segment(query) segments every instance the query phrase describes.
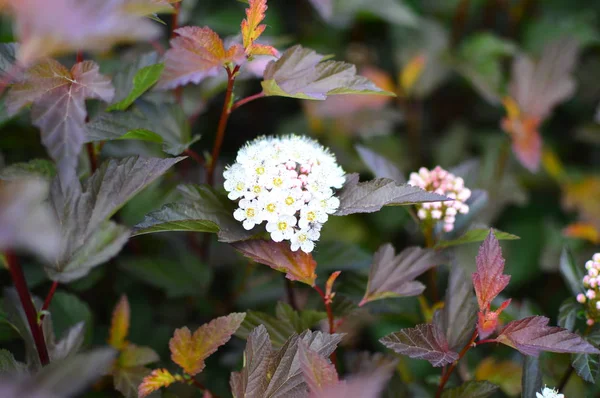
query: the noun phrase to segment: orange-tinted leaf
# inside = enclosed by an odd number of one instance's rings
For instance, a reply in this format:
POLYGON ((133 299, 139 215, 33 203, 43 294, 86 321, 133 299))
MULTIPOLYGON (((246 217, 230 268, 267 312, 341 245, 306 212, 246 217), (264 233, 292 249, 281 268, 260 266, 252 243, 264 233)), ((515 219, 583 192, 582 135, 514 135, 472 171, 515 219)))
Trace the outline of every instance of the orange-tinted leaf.
POLYGON ((600 232, 596 226, 590 223, 573 223, 568 226, 563 230, 563 234, 569 237, 581 239, 586 240, 594 244, 600 244, 600 232))
POLYGON ((145 397, 153 392, 158 390, 163 387, 167 387, 176 381, 180 381, 178 377, 171 374, 168 370, 164 369, 156 369, 151 372, 151 374, 144 378, 143 382, 139 385, 138 390, 138 396, 141 398, 145 397))
POLYGON ((563 199, 562 197, 563 206, 568 210, 577 210, 582 221, 590 222, 597 226, 600 226, 600 207, 598 204, 598 198, 600 198, 600 177, 596 176, 589 176, 579 181, 566 183, 563 187, 563 199))
POLYGON ((21 45, 17 57, 20 63, 27 65, 44 58, 81 50, 105 51, 117 43, 155 39, 160 33, 160 28, 156 24, 144 17, 126 12, 121 1, 71 0, 7 0, 14 16, 16 34, 21 45))
POLYGON ((542 154, 542 140, 538 130, 540 122, 538 118, 506 118, 502 120, 502 127, 505 132, 511 136, 512 142, 512 149, 520 163, 529 170, 533 172, 537 171, 539 167, 542 154))
POLYGON ((265 13, 267 9, 267 0, 249 0, 249 6, 246 10, 246 14, 247 18, 242 21, 241 28, 243 43, 246 55, 249 57, 256 55, 277 55, 278 53, 276 49, 271 46, 256 44, 255 43, 267 26, 261 23, 265 17, 265 13))
POLYGON ((148 365, 148 364, 156 362, 160 360, 160 358, 156 352, 149 347, 142 346, 142 347, 132 344, 128 344, 123 350, 120 355, 118 359, 118 366, 122 368, 128 368, 148 365))
POLYGON ((476 259, 477 268, 477 272, 473 273, 472 278, 480 310, 484 311, 488 309, 492 301, 508 284, 510 279, 510 275, 503 275, 505 263, 499 243, 491 229, 489 235, 480 247, 478 255, 476 259))
POLYGON ((245 317, 246 313, 233 313, 227 316, 217 318, 208 323, 203 325, 195 331, 193 335, 187 327, 176 329, 173 338, 169 341, 169 346, 171 353, 171 359, 176 363, 183 368, 186 373, 193 376, 201 372, 205 366, 205 359, 213 353, 230 339, 232 334, 236 332, 245 317))
POLYGON ((116 349, 119 350, 123 350, 127 344, 126 338, 128 334, 130 323, 130 307, 126 295, 122 295, 119 302, 113 311, 110 331, 108 343, 116 349))
POLYGON ((514 361, 508 360, 499 361, 491 357, 489 357, 482 360, 478 365, 475 371, 475 379, 482 381, 489 381, 499 386, 508 396, 518 396, 521 392, 522 364, 514 361))
POLYGON ((217 75, 225 65, 231 63, 235 64, 244 61, 244 51, 242 47, 235 44, 226 50, 220 36, 208 27, 199 27, 189 26, 180 28, 174 31, 178 36, 170 41, 171 47, 165 54, 165 68, 157 85, 159 88, 168 89, 187 84, 191 82, 196 84, 207 77, 217 75))
POLYGON ((341 271, 336 271, 331 274, 326 283, 326 290, 325 294, 326 300, 330 303, 332 302, 333 298, 335 295, 335 293, 333 293, 333 285, 338 276, 341 274, 341 271))
POLYGON ((283 242, 275 242, 271 240, 263 240, 257 239, 237 242, 232 244, 236 250, 240 252, 245 256, 252 259, 257 262, 264 264, 278 271, 286 273, 286 278, 313 286, 317 276, 315 272, 317 264, 310 253, 305 253, 300 250, 295 252, 290 249, 289 243, 283 242))
POLYGON ((421 75, 425 67, 426 62, 426 58, 424 54, 420 54, 413 57, 404 67, 401 72, 400 77, 400 81, 402 89, 405 95, 409 95, 413 86, 417 82, 421 75))
POLYGON ((477 326, 480 339, 484 339, 494 332, 498 326, 498 318, 501 313, 510 303, 512 299, 507 299, 509 300, 504 301, 501 305, 497 310, 493 311, 487 309, 484 311, 480 311, 478 315, 478 322, 477 326))
POLYGON ((564 167, 557 154, 552 150, 548 148, 545 148, 542 155, 542 163, 545 170, 549 175, 553 177, 556 181, 561 182, 566 178, 566 173, 564 167))

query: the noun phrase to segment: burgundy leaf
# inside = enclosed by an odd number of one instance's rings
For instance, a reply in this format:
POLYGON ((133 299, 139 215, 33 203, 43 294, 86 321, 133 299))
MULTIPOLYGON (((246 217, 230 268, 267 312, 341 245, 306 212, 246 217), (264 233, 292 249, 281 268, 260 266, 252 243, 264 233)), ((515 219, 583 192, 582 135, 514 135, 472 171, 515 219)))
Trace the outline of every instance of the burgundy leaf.
POLYGON ((413 279, 434 266, 442 264, 446 259, 441 253, 431 249, 423 249, 419 247, 408 247, 396 256, 395 251, 391 244, 386 244, 381 246, 374 256, 370 271, 368 284, 366 293, 359 305, 361 306, 371 301, 390 297, 413 296, 421 294, 426 287, 413 279))
POLYGON ((269 240, 261 240, 257 239, 237 242, 232 244, 234 248, 240 252, 245 256, 252 259, 257 262, 264 264, 278 271, 286 273, 286 278, 313 286, 317 276, 315 272, 317 264, 310 253, 305 253, 300 250, 295 252, 290 249, 289 243, 283 242, 276 242, 269 240))
POLYGON ((525 355, 533 356, 537 357, 541 351, 545 351, 561 353, 571 353, 600 354, 599 350, 585 340, 579 335, 562 328, 548 326, 549 319, 541 316, 534 316, 510 322, 499 334, 495 340, 500 343, 507 345, 516 349, 525 355))
POLYGON ((459 356, 456 352, 450 350, 447 340, 442 330, 434 324, 421 324, 409 329, 404 329, 380 339, 380 342, 397 353, 417 359, 423 359, 429 361, 433 366, 438 367, 457 361, 459 356))
POLYGON ((300 341, 298 345, 300 364, 304 378, 311 392, 316 393, 321 391, 328 386, 337 384, 339 382, 337 372, 334 365, 327 358, 308 348, 304 342, 300 341))
POLYGON ((499 243, 491 229, 489 235, 480 247, 478 255, 476 259, 477 272, 473 273, 472 278, 480 310, 484 311, 489 308, 491 302, 508 284, 510 279, 510 275, 503 275, 505 262, 499 243))
POLYGON ((372 373, 364 374, 360 374, 349 379, 349 380, 340 382, 337 384, 327 387, 320 392, 311 394, 309 398, 347 398, 351 397, 370 398, 379 398, 381 392, 385 387, 392 373, 390 367, 382 367, 372 373))

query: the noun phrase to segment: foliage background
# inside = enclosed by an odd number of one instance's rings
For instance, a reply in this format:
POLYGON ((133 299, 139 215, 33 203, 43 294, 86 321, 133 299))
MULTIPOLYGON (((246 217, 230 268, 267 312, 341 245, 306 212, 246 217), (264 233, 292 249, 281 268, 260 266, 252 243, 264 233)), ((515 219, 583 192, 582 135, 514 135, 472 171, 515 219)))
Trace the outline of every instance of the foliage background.
MULTIPOLYGON (((241 144, 259 135, 295 132, 312 135, 333 149, 345 170, 370 175, 353 147, 357 142, 383 154, 407 174, 421 166, 453 167, 472 158, 480 161, 469 186, 490 189, 491 200, 481 222, 520 236, 520 240, 503 242, 507 273, 513 276, 505 295, 514 298, 513 312, 549 315, 554 325, 560 304, 570 294, 557 271, 561 247, 568 243, 581 265, 597 251, 600 243, 565 236, 564 229, 583 215, 600 217, 600 127, 595 120, 600 94, 597 78, 600 65, 599 2, 592 0, 567 1, 563 0, 408 0, 403 4, 417 16, 425 18, 439 30, 438 41, 448 41, 447 50, 426 54, 426 63, 435 63, 444 76, 435 82, 424 72, 417 84, 431 87, 407 99, 391 100, 381 118, 393 121, 366 134, 350 131, 344 121, 349 115, 332 120, 320 120, 303 101, 281 98, 259 99, 239 109, 231 116, 221 160, 231 162, 241 144), (562 162, 567 180, 556 181, 556 169, 547 161, 535 175, 519 165, 507 147, 509 139, 499 126, 505 112, 501 106, 491 106, 453 66, 467 42, 485 31, 527 53, 540 54, 544 43, 562 33, 578 39, 583 48, 576 70, 578 88, 575 97, 559 106, 541 128, 545 149, 562 162), (571 184, 582 181, 591 176, 574 192, 571 184), (568 194, 576 205, 566 207, 568 194)), ((135 237, 120 255, 80 281, 61 287, 53 302, 57 335, 75 320, 89 319, 94 326, 88 330, 88 344, 103 344, 107 337, 111 311, 121 294, 128 294, 132 315, 130 341, 154 348, 168 365, 168 341, 174 329, 187 324, 190 328, 232 311, 259 310, 272 313, 276 300, 286 300, 282 276, 263 266, 249 264, 225 245, 213 243, 209 262, 201 262, 197 253, 202 237, 179 233, 135 237)), ((384 19, 370 11, 360 12, 345 25, 336 25, 325 22, 307 0, 270 0, 266 31, 279 49, 296 42, 364 67, 376 67, 397 86, 406 61, 403 57, 410 45, 421 52, 425 45, 417 39, 424 26, 412 27, 384 19)), ((344 270, 339 280, 339 294, 354 299, 362 294, 371 255, 382 242, 392 242, 397 248, 423 243, 405 209, 391 207, 374 214, 330 219, 315 253, 321 278, 333 270, 344 270)), ((417 299, 389 299, 372 307, 374 315, 352 321, 351 338, 342 348, 341 358, 347 361, 358 350, 384 351, 377 339, 391 332, 423 321, 417 299)), ((174 186, 182 182, 201 182, 202 172, 193 162, 187 161, 132 200, 117 216, 126 225, 135 225, 147 213, 175 198, 174 186)), ((23 115, 8 120, 0 111, 0 151, 3 164, 47 157, 36 130, 23 115)), ((501 384, 505 392, 519 391, 519 355, 506 347, 488 346, 467 357, 474 375, 501 384), (480 360, 492 352, 494 359, 480 360)), ((243 5, 231 0, 183 1, 185 25, 209 25, 224 37, 237 33, 243 5)), ((203 137, 192 147, 199 152, 211 147, 223 99, 223 82, 215 78, 186 89, 186 98, 205 98, 204 109, 192 125, 192 133, 203 137)), ((210 358, 202 380, 220 396, 228 396, 227 382, 231 369, 240 367, 244 341, 235 338, 227 347, 210 358)), ((511 56, 493 57, 489 41, 472 48, 465 62, 477 63, 491 75, 497 65, 501 84, 506 84, 511 56)), ((153 48, 142 44, 133 48, 123 47, 97 58, 103 73, 114 73, 122 62, 153 48)), ((157 146, 130 141, 105 144, 103 157, 142 154, 162 156, 157 146)), ((438 373, 426 363, 404 358, 398 370, 411 380, 428 380, 435 384, 438 373)), ((557 385, 567 365, 568 355, 543 354, 548 385, 557 385)), ((35 293, 43 298, 50 284, 33 259, 24 264, 28 282, 35 293)), ((477 243, 456 248, 455 261, 474 270, 477 243)), ((311 290, 295 285, 298 301, 312 308, 322 308, 319 299, 311 290)), ((0 344, 18 352, 20 343, 10 328, 0 325, 0 344)), ((236 86, 238 99, 260 91, 259 81, 251 79, 236 86)), ((568 397, 587 396, 582 381, 573 376, 566 393, 568 397)), ((0 28, 0 42, 12 41, 9 19, 2 17, 0 28)), ((0 270, 2 286, 11 284, 7 272, 0 270)))

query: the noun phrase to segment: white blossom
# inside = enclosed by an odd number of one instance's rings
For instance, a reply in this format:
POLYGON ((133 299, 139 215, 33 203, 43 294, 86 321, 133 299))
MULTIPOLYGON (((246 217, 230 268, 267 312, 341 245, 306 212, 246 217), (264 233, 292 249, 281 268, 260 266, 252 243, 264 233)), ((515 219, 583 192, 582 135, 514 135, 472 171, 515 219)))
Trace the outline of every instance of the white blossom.
POLYGON ((536 397, 539 398, 564 398, 564 394, 560 394, 557 389, 551 389, 547 387, 544 387, 541 392, 536 392, 536 397))
POLYGON ((319 238, 322 225, 328 220, 329 215, 336 212, 340 204, 339 199, 335 197, 335 190, 342 188, 345 181, 345 173, 337 163, 334 155, 314 140, 295 135, 280 137, 261 137, 247 144, 239 150, 235 163, 224 170, 224 186, 230 200, 239 200, 238 207, 234 212, 234 218, 242 222, 245 229, 251 229, 265 221, 267 230, 274 241, 290 241, 292 250, 301 250, 308 253, 314 249, 315 241, 319 238))

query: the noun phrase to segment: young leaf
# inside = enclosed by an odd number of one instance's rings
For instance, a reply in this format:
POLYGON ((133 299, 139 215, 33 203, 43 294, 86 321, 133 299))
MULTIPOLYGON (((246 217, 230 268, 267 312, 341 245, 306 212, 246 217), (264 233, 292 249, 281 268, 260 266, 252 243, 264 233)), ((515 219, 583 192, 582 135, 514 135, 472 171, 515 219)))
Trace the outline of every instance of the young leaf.
POLYGON ((317 393, 329 386, 337 384, 339 382, 337 372, 334 365, 326 358, 320 355, 314 351, 308 348, 304 342, 300 340, 299 345, 299 359, 304 379, 312 393, 317 393))
POLYGON ((126 109, 138 98, 153 86, 159 80, 160 76, 164 69, 164 64, 156 64, 144 67, 137 71, 133 79, 133 88, 126 98, 114 104, 107 108, 108 111, 116 110, 120 110, 122 111, 126 109))
POLYGON ((178 380, 166 369, 155 369, 147 376, 143 380, 138 389, 139 397, 141 398, 145 397, 155 391, 159 390, 163 387, 167 387, 178 380))
POLYGON ((286 273, 286 278, 293 281, 297 281, 308 284, 310 286, 314 286, 317 276, 315 272, 317 265, 310 253, 306 253, 300 250, 295 252, 291 250, 287 242, 275 242, 271 240, 252 239, 248 240, 232 243, 233 247, 245 256, 255 261, 266 265, 278 271, 286 273))
POLYGON ((85 121, 87 114, 84 100, 94 98, 109 102, 114 97, 114 90, 109 78, 100 74, 98 65, 91 61, 77 63, 69 70, 58 62, 52 59, 46 59, 28 70, 24 80, 12 86, 7 98, 7 108, 10 114, 14 114, 25 105, 33 103, 31 114, 33 124, 41 129, 42 142, 47 149, 51 157, 57 162, 59 174, 67 179, 75 174, 75 170, 80 152, 85 139, 85 121))
POLYGON ((264 325, 260 325, 252 331, 248 337, 246 347, 244 353, 244 366, 241 371, 232 373, 230 379, 230 384, 232 392, 234 398, 262 398, 268 382, 267 377, 267 373, 273 351, 267 330, 264 325))
POLYGON ((498 390, 498 386, 486 381, 468 381, 460 386, 453 388, 445 389, 442 394, 441 398, 486 398, 492 395, 498 390))
POLYGON ((558 320, 558 326, 566 329, 570 331, 574 331, 575 324, 577 317, 577 313, 581 310, 582 306, 575 299, 571 297, 564 300, 559 309, 558 320))
POLYGON ((540 391, 542 387, 542 371, 540 365, 540 359, 535 357, 528 356, 524 356, 523 360, 522 385, 522 396, 527 397, 529 396, 534 397, 536 393, 540 391))
POLYGON ((349 397, 372 398, 379 398, 381 393, 385 388, 392 373, 390 368, 385 366, 379 368, 372 372, 357 375, 349 379, 327 387, 320 392, 311 394, 310 398, 345 398, 349 397))
POLYGON ((458 354, 450 349, 443 331, 433 324, 420 324, 413 328, 407 329, 403 329, 380 339, 382 344, 400 354, 408 356, 415 359, 423 359, 428 361, 435 367, 440 367, 458 360, 458 354))
MULTIPOLYGON (((435 246, 436 250, 437 249, 460 245, 483 241, 489 235, 490 231, 489 229, 480 229, 472 229, 466 232, 465 234, 458 238, 453 240, 447 240, 438 242, 435 246)), ((521 238, 517 236, 506 232, 504 232, 496 229, 492 229, 495 237, 499 240, 516 240, 521 238)))
POLYGON ((191 26, 179 28, 174 31, 178 36, 170 40, 171 48, 165 53, 165 68, 157 87, 163 89, 171 89, 191 82, 197 84, 209 76, 215 76, 229 63, 237 64, 243 62, 245 58, 244 50, 240 45, 234 44, 226 50, 220 36, 208 27, 203 28, 191 26))
POLYGON ((171 353, 171 359, 176 363, 183 368, 186 373, 193 376, 201 372, 205 366, 205 359, 227 342, 239 327, 245 317, 245 313, 233 313, 227 316, 217 318, 208 323, 203 325, 192 334, 190 330, 186 327, 176 330, 173 337, 169 342, 169 346, 171 353))
POLYGON ((369 302, 390 297, 415 296, 421 294, 426 287, 422 284, 414 279, 429 269, 446 261, 446 257, 431 249, 423 249, 419 247, 409 247, 403 250, 400 254, 396 255, 392 244, 385 244, 378 249, 373 258, 373 262, 370 269, 368 284, 365 294, 358 306, 361 306, 369 302))
POLYGON ((580 336, 560 327, 552 327, 548 326, 549 319, 541 316, 533 316, 508 323, 499 334, 495 341, 507 345, 516 349, 525 355, 536 356, 542 351, 565 353, 600 354, 599 350, 586 341, 580 336))
POLYGON ((228 198, 207 185, 200 186, 183 186, 179 189, 194 193, 194 197, 186 198, 187 202, 167 204, 159 210, 148 214, 142 222, 134 227, 133 236, 151 233, 174 231, 188 231, 218 233, 219 241, 229 243, 247 239, 252 236, 252 232, 244 229, 240 222, 234 219, 232 203, 228 198))
POLYGON ((584 275, 584 271, 583 267, 578 266, 573 258, 572 254, 568 247, 565 246, 561 253, 559 267, 560 272, 564 280, 574 296, 583 292, 583 286, 582 282, 584 275))
POLYGON ((361 159, 367 166, 369 168, 376 178, 384 178, 393 180, 400 183, 406 183, 406 179, 397 166, 387 159, 368 148, 361 145, 356 145, 355 147, 361 159))
POLYGON ((477 272, 473 273, 472 277, 480 310, 483 311, 488 309, 492 301, 508 284, 511 276, 503 274, 505 261, 503 257, 500 245, 492 230, 490 230, 487 237, 480 247, 476 260, 477 268, 477 272))
MULTIPOLYGON (((584 380, 591 383, 595 383, 600 372, 600 356, 597 354, 586 354, 578 353, 576 354, 572 354, 572 366, 580 377, 584 380)), ((600 331, 594 331, 584 338, 597 348, 600 347, 600 331)))
POLYGON ((318 54, 313 50, 303 48, 299 44, 284 52, 278 60, 269 62, 264 73, 264 79, 262 83, 263 91, 266 96, 280 96, 303 99, 324 100, 330 95, 351 94, 377 94, 394 96, 394 94, 383 90, 374 85, 370 80, 356 75, 356 66, 340 61, 323 61, 325 56, 318 54))
POLYGON ((267 0, 249 0, 249 8, 246 9, 246 14, 247 18, 242 21, 241 26, 241 30, 243 42, 243 46, 247 57, 251 57, 255 55, 269 55, 276 56, 278 53, 274 47, 266 45, 256 44, 255 42, 265 30, 266 25, 262 24, 261 23, 265 17, 265 13, 268 8, 267 5, 267 0))
POLYGON ((446 197, 433 193, 425 191, 419 188, 408 185, 402 185, 392 180, 384 178, 379 178, 365 182, 359 182, 359 174, 349 174, 344 185, 338 196, 340 201, 340 205, 337 211, 334 215, 341 216, 357 213, 370 213, 378 211, 384 206, 388 206, 409 205, 417 203, 441 201, 449 200, 446 197))
POLYGON ((60 242, 59 226, 50 208, 45 202, 48 192, 48 184, 41 180, 23 180, 18 182, 8 182, 0 181, 0 251, 12 249, 23 249, 35 254, 47 261, 51 261, 58 253, 60 242))
POLYGON ((137 346, 133 344, 128 344, 123 350, 120 355, 118 359, 118 367, 124 369, 129 368, 133 368, 150 364, 156 362, 160 360, 160 358, 156 352, 149 347, 143 347, 137 346))
POLYGON ((111 320, 111 324, 108 342, 111 346, 120 351, 124 349, 127 344, 126 340, 128 335, 130 322, 130 306, 126 295, 122 295, 118 303, 114 308, 111 320))
POLYGON ((107 1, 99 2, 92 0, 84 0, 73 3, 69 0, 54 0, 50 2, 45 0, 7 0, 14 14, 15 24, 15 30, 21 44, 17 56, 20 63, 28 64, 40 59, 82 50, 105 51, 116 43, 131 42, 142 40, 152 40, 160 34, 160 29, 153 23, 142 16, 127 12, 121 1, 107 1), (61 23, 49 23, 49 21, 61 21, 61 23))

